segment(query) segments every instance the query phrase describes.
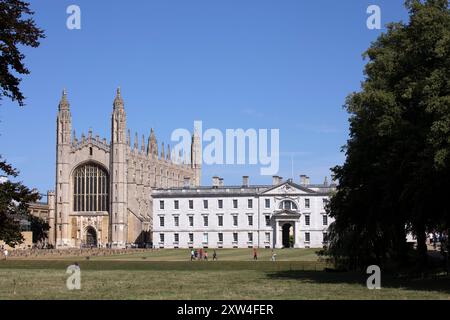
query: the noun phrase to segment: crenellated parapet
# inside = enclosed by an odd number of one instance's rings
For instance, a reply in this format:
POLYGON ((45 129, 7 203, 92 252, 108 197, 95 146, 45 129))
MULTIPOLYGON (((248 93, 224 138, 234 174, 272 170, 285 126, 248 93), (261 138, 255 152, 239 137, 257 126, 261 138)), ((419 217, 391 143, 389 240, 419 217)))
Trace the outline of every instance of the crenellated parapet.
POLYGON ((97 147, 97 148, 106 152, 110 152, 110 144, 108 143, 106 138, 101 138, 97 134, 94 138, 92 135, 92 131, 89 131, 87 137, 86 137, 83 132, 82 134, 79 141, 74 130, 71 147, 72 152, 74 152, 83 149, 83 148, 92 146, 97 147))

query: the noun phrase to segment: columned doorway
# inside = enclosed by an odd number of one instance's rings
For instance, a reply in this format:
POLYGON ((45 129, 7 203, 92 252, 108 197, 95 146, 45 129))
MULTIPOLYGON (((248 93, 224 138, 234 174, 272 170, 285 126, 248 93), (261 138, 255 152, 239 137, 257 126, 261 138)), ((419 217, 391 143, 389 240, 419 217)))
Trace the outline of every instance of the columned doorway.
POLYGON ((283 248, 293 248, 295 243, 294 231, 294 227, 293 224, 289 223, 284 223, 282 227, 282 242, 283 248))

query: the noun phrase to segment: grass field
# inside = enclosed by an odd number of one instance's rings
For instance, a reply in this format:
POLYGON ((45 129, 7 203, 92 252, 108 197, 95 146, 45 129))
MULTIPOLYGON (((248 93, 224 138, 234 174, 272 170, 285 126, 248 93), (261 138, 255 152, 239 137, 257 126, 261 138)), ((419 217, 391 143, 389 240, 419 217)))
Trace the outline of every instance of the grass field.
POLYGON ((92 257, 88 260, 74 257, 60 257, 56 259, 20 259, 0 261, 0 299, 194 299, 243 300, 260 299, 407 299, 450 299, 450 282, 449 278, 409 281, 402 281, 382 274, 382 289, 373 291, 366 288, 366 275, 352 273, 331 273, 323 271, 325 264, 319 261, 313 250, 302 249, 277 251, 278 262, 270 262, 270 250, 259 251, 259 262, 252 261, 252 251, 245 250, 218 250, 219 261, 189 261, 189 250, 162 250, 137 254, 101 257, 92 257), (78 291, 68 291, 65 284, 68 276, 65 272, 67 267, 74 262, 79 262, 82 273, 82 289, 78 291))

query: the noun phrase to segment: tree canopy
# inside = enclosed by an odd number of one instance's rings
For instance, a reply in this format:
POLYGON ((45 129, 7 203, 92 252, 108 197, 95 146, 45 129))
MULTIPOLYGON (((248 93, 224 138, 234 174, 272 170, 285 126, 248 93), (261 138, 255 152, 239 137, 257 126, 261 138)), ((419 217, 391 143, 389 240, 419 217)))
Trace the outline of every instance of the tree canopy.
POLYGON ((29 71, 24 64, 25 55, 19 51, 19 46, 39 47, 40 43, 38 39, 45 38, 44 32, 35 25, 35 21, 32 17, 34 13, 29 8, 29 3, 18 0, 0 0, 0 96, 0 101, 3 96, 10 97, 13 101, 17 101, 20 106, 23 106, 25 98, 19 87, 20 83, 22 79, 18 77, 18 74, 29 74, 29 71))
POLYGON ((418 265, 423 266, 427 258, 426 232, 439 231, 446 232, 450 226, 450 216, 448 203, 450 175, 450 14, 448 0, 409 0, 404 3, 409 13, 409 21, 389 24, 386 30, 363 55, 367 59, 361 91, 350 94, 346 100, 345 107, 350 115, 350 137, 343 149, 347 157, 343 165, 334 167, 332 171, 339 182, 336 193, 332 197, 328 207, 329 214, 337 220, 330 226, 328 253, 339 263, 352 268, 363 267, 373 263, 382 264, 388 260, 403 263, 407 260, 406 235, 410 232, 417 238, 418 265))
MULTIPOLYGON (((10 181, 18 176, 18 171, 15 169, 4 160, 0 158, 0 240, 13 247, 23 241, 21 233, 20 219, 24 217, 32 222, 32 227, 34 221, 28 211, 29 203, 34 202, 40 199, 39 193, 35 190, 30 190, 20 182, 16 182, 10 181)), ((47 230, 42 229, 42 233, 47 230)))

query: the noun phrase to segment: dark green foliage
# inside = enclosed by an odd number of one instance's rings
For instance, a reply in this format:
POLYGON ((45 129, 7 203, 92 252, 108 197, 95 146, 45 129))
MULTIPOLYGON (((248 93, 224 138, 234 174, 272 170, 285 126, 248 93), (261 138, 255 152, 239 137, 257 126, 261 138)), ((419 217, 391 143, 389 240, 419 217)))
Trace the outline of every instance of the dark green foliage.
POLYGON ((352 268, 362 268, 374 263, 382 265, 388 261, 406 264, 408 251, 405 234, 412 232, 417 238, 417 249, 419 266, 424 267, 427 258, 426 231, 446 232, 450 226, 450 217, 448 204, 450 176, 450 12, 447 0, 406 1, 406 6, 410 13, 410 21, 406 23, 393 23, 388 25, 387 32, 381 35, 363 55, 369 60, 365 68, 366 79, 362 84, 362 91, 348 95, 345 107, 350 114, 350 138, 344 148, 347 161, 342 165, 332 169, 339 182, 336 194, 332 198, 328 208, 329 214, 337 220, 330 226, 328 254, 339 264, 352 268))
POLYGON ((19 220, 26 216, 29 220, 31 216, 28 212, 28 204, 32 202, 36 202, 40 197, 37 191, 29 189, 20 182, 15 182, 11 181, 11 178, 16 178, 18 174, 17 170, 12 167, 4 160, 0 159, 0 177, 2 177, 2 181, 0 181, 0 240, 2 240, 9 245, 13 247, 23 241, 19 220))
POLYGON ((18 0, 0 0, 0 99, 5 96, 17 101, 23 107, 25 98, 19 88, 21 80, 16 74, 29 74, 29 70, 23 65, 24 54, 19 51, 19 46, 24 46, 39 47, 39 39, 45 38, 44 32, 36 26, 34 20, 29 17, 34 14, 29 8, 29 3, 18 0))

